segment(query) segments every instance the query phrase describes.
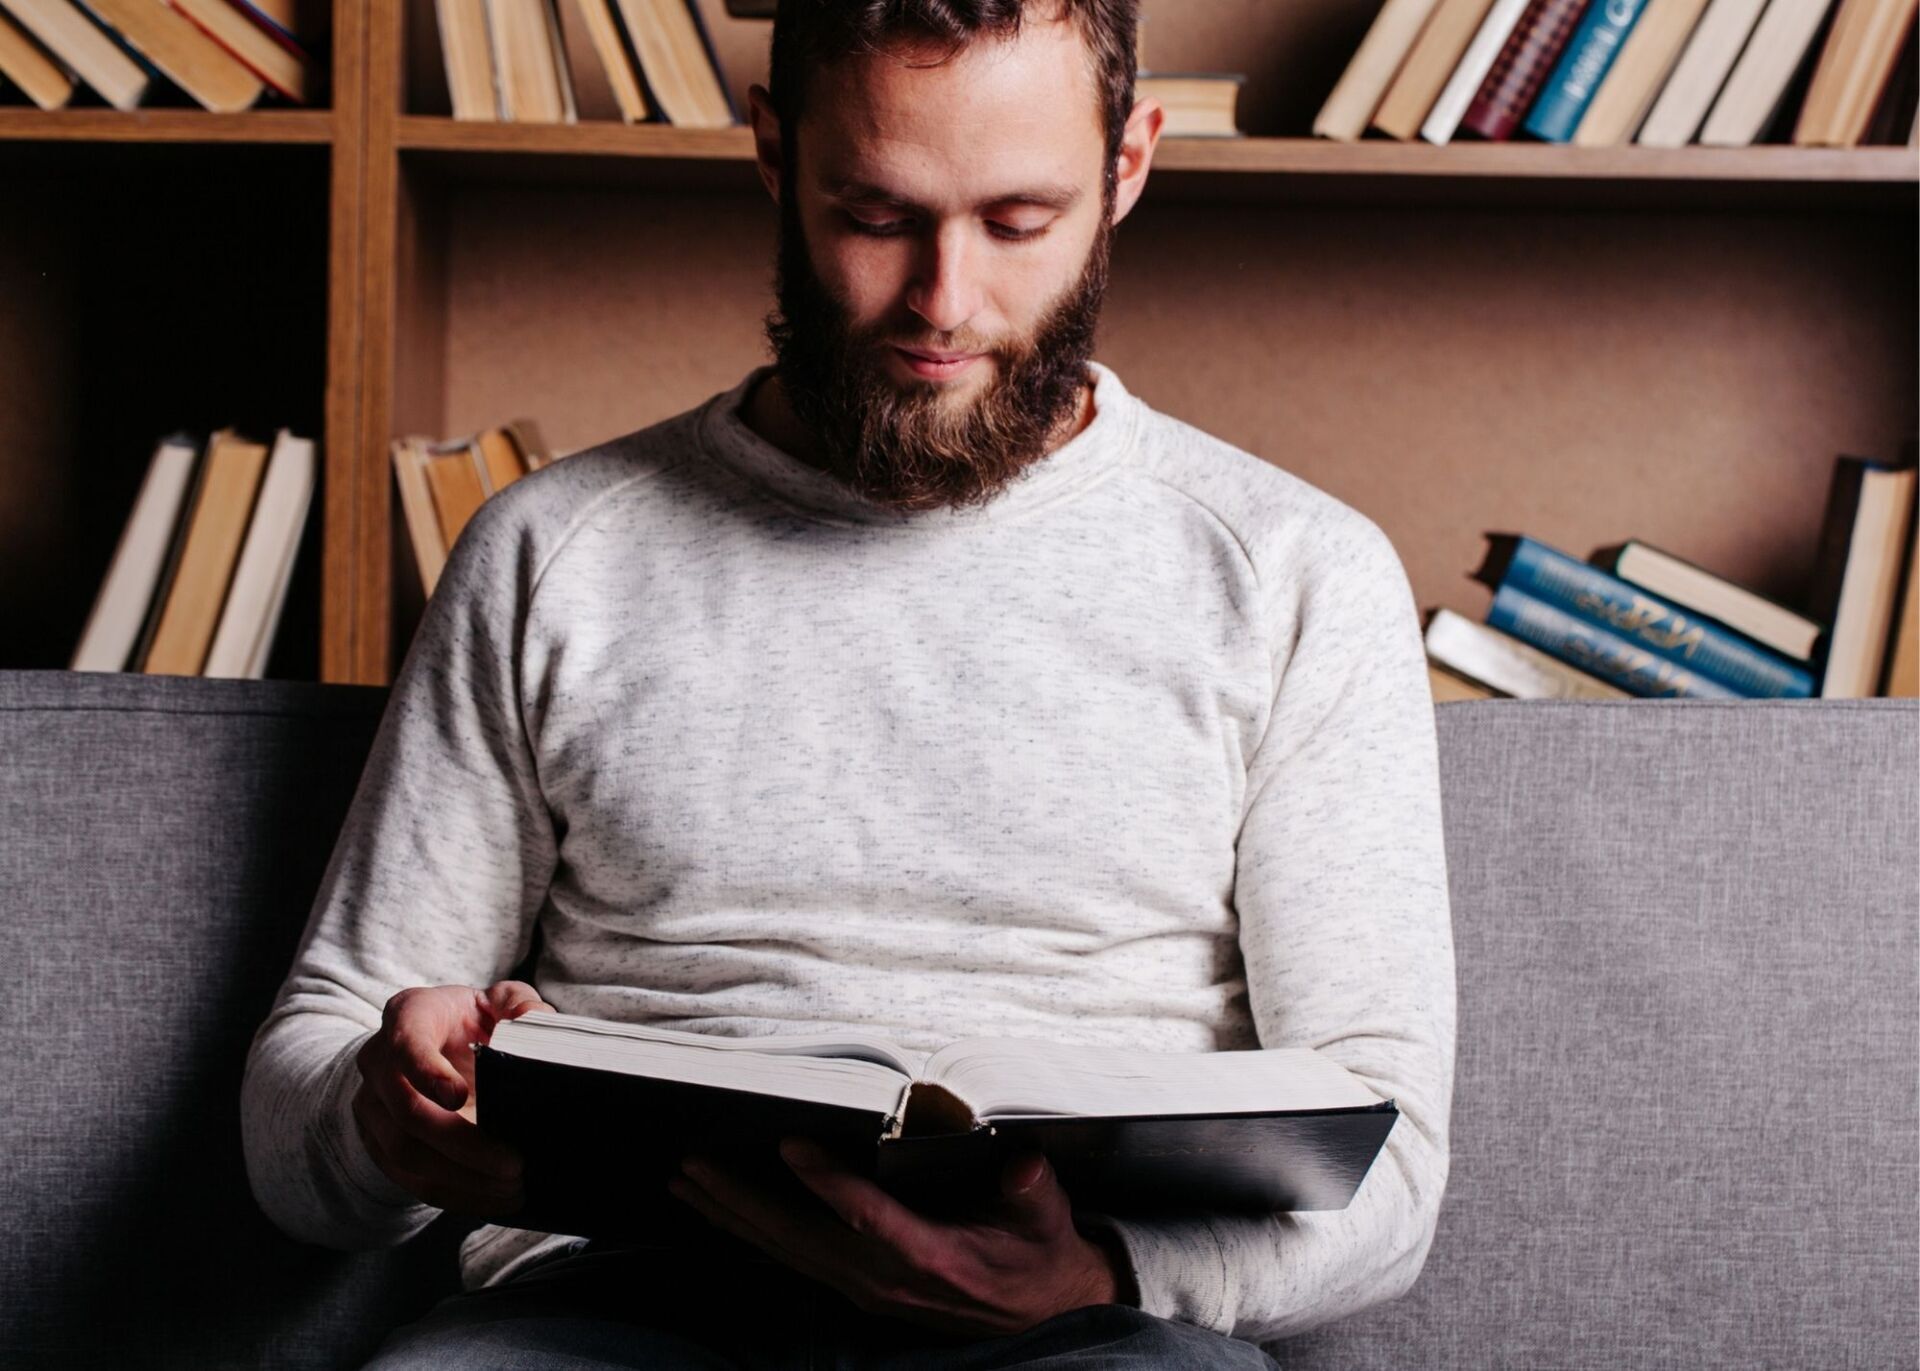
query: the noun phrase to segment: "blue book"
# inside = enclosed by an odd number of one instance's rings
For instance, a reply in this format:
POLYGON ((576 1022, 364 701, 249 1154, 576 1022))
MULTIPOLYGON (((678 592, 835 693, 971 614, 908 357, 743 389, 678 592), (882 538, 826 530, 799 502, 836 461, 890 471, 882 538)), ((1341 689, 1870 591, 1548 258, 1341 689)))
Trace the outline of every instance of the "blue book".
POLYGON ((1741 699, 1739 693, 1698 673, 1676 665, 1587 620, 1535 599, 1511 585, 1503 585, 1496 593, 1486 620, 1488 625, 1637 696, 1719 699, 1741 699))
POLYGON ((1581 119, 1629 34, 1650 0, 1596 0, 1590 6, 1537 97, 1524 122, 1523 130, 1544 141, 1569 143, 1581 119))
POLYGON ((1631 645, 1719 685, 1739 698, 1809 698, 1816 692, 1816 676, 1809 666, 1793 661, 1724 626, 1702 618, 1649 591, 1528 537, 1491 533, 1487 558, 1473 576, 1496 590, 1507 586, 1612 634, 1631 645))

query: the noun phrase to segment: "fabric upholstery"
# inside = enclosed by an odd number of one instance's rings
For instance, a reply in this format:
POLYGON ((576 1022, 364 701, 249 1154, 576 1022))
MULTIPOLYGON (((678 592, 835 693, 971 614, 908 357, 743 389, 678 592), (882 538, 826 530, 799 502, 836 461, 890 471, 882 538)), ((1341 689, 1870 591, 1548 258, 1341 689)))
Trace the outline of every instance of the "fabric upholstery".
MULTIPOLYGON (((1407 1297, 1268 1349, 1288 1367, 1908 1367, 1920 1349, 1920 1132, 1915 1051, 1920 1026, 1920 705, 1913 701, 1621 702, 1446 703, 1438 716, 1461 1011, 1451 1176, 1434 1251, 1407 1297)), ((0 951, 14 978, 0 1002, 0 1044, 14 1077, 0 1125, 0 1365, 351 1367, 389 1329, 452 1288, 458 1224, 444 1222, 399 1251, 345 1254, 294 1245, 266 1224, 248 1194, 239 1152, 236 1094, 247 1044, 289 962, 386 698, 378 688, 42 672, 0 672, 0 951)))

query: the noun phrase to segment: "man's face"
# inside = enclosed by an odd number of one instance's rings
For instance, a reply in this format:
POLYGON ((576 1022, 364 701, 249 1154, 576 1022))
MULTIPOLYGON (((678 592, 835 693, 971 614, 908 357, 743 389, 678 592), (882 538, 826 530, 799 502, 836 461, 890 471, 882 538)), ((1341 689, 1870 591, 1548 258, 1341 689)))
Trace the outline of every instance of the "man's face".
POLYGON ((1112 184, 1091 57, 1073 23, 1028 21, 1017 39, 976 41, 941 65, 930 65, 940 50, 901 48, 853 56, 813 74, 796 142, 782 157, 778 308, 766 322, 784 392, 834 474, 873 501, 904 510, 985 503, 1053 447, 1078 414, 1106 279, 1112 224, 1112 184))

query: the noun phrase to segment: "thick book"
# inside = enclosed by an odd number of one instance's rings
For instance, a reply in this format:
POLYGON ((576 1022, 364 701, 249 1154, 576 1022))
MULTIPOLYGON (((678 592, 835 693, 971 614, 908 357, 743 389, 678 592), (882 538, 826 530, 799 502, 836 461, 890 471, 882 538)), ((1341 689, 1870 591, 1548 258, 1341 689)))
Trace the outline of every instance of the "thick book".
POLYGON ((1911 525, 1915 518, 1916 472, 1913 466, 1897 466, 1854 456, 1842 456, 1836 462, 1820 533, 1809 598, 1811 612, 1832 626, 1822 652, 1820 695, 1827 698, 1872 698, 1878 687, 1893 634, 1900 578, 1911 525))
POLYGON ((1714 101, 1698 135, 1698 143, 1709 146, 1747 146, 1759 143, 1776 117, 1794 106, 1796 78, 1812 65, 1836 10, 1830 0, 1771 0, 1714 101))
POLYGON ((0 76, 12 81, 41 109, 50 110, 64 108, 70 103, 76 88, 75 77, 25 29, 19 26, 0 8, 0 76))
POLYGON ((1414 139, 1488 14, 1493 0, 1441 0, 1403 61, 1369 122, 1369 130, 1404 142, 1414 139))
POLYGON ((1766 0, 1712 0, 1633 140, 1642 146, 1677 147, 1691 143, 1700 129, 1707 112, 1759 21, 1766 0))
POLYGON ((1436 7, 1438 0, 1386 0, 1371 22, 1362 41, 1312 123, 1312 136, 1339 141, 1359 141, 1387 90, 1436 7))
POLYGON ((1435 145, 1445 145, 1453 138, 1469 105, 1481 87, 1527 8, 1527 0, 1496 0, 1438 95, 1420 128, 1420 138, 1435 145))
POLYGON ((1728 627, 1798 663, 1812 665, 1825 626, 1789 608, 1641 540, 1631 539, 1595 550, 1588 561, 1627 582, 1637 585, 1676 605, 1728 627))
POLYGON ((1638 648, 1721 685, 1734 695, 1761 698, 1807 698, 1816 693, 1817 673, 1725 627, 1691 614, 1649 591, 1523 535, 1489 534, 1487 557, 1472 576, 1495 590, 1508 586, 1575 617, 1586 620, 1638 648))
POLYGON ((1608 74, 1646 9, 1647 0, 1613 0, 1589 7, 1523 123, 1525 132, 1543 141, 1569 143, 1608 74))
POLYGON ((1680 666, 1582 616, 1535 598, 1511 584, 1504 584, 1496 591, 1485 622, 1638 697, 1729 699, 1744 698, 1738 692, 1698 672, 1680 666))
POLYGON ((313 440, 295 436, 283 428, 277 432, 240 556, 202 674, 209 677, 261 679, 281 619, 317 482, 318 457, 313 440))
POLYGON ((1115 1214, 1335 1210, 1351 1202, 1398 1117, 1398 1109, 1328 1057, 1307 1047, 1178 1054, 1011 1039, 966 1039, 925 1054, 877 1037, 853 1034, 728 1038, 541 1011, 499 1024, 476 1052, 476 1121, 522 1152, 525 1204, 501 1223, 537 1231, 640 1240, 672 1226, 681 1207, 664 1189, 686 1155, 697 1152, 762 1183, 796 1189, 776 1149, 782 1137, 805 1136, 904 1202, 932 1215, 960 1211, 991 1196, 1003 1162, 1026 1149, 1044 1152, 1075 1207, 1115 1214))
POLYGON ((71 0, 0 0, 0 7, 4 7, 32 36, 113 107, 126 111, 137 107, 149 90, 150 73, 111 36, 71 0))

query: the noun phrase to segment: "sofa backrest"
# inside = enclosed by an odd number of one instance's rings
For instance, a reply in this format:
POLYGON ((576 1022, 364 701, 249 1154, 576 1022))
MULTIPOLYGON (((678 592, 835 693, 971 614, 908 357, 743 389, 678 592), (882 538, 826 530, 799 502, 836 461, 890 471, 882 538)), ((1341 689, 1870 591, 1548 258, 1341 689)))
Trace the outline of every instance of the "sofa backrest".
POLYGON ((1328 1368, 1914 1367, 1920 1349, 1920 1063, 1920 701, 1449 702, 1438 710, 1459 999, 1458 1049, 1448 1188, 1429 1261, 1409 1295, 1286 1343, 1285 1366, 1328 1368))
POLYGON ((0 1140, 0 1366, 237 1368, 357 1366, 389 1328, 453 1287, 455 1224, 435 1224, 420 1249, 344 1254, 299 1244, 280 1235, 254 1204, 243 1170, 237 1098, 247 1047, 287 970, 386 700, 382 689, 45 671, 0 673, 0 968, 0 1055, 8 1080, 0 1140))
MULTIPOLYGON (((1920 1329, 1920 1146, 1915 1047, 1920 1025, 1920 702, 1558 702, 1446 703, 1437 709, 1461 1007, 1451 1177, 1434 1250, 1411 1294, 1273 1348, 1283 1365, 1310 1367, 1912 1366, 1920 1329)), ((237 1097, 246 1047, 287 968, 386 698, 378 688, 50 672, 0 672, 0 956, 15 977, 0 1001, 0 1046, 15 1086, 0 1120, 0 1366, 353 1367, 389 1328, 453 1287, 457 1224, 443 1222, 400 1250, 342 1255, 281 1237, 253 1206, 240 1160, 237 1097)))

